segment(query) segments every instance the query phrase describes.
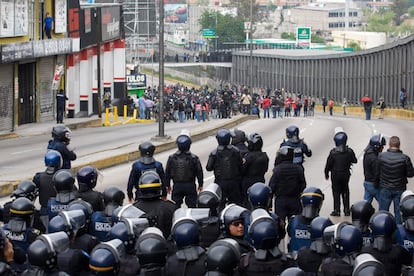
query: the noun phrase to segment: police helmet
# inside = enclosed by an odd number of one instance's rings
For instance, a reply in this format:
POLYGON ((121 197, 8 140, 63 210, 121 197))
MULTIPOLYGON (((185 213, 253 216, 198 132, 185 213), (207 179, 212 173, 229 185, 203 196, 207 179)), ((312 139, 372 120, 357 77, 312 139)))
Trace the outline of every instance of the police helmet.
POLYGON ((16 198, 25 197, 32 201, 36 201, 35 200, 39 194, 39 192, 38 188, 34 182, 29 180, 25 180, 21 182, 20 182, 17 187, 15 191, 12 194, 12 196, 16 198))
POLYGON ((248 229, 248 233, 252 244, 257 250, 262 249, 267 250, 272 249, 279 244, 280 240, 279 233, 279 229, 277 223, 274 218, 272 218, 266 210, 262 209, 256 209, 252 211, 250 220, 251 222, 248 229))
POLYGON ((78 231, 84 227, 85 227, 86 221, 84 212, 81 210, 72 210, 70 211, 62 211, 56 216, 51 219, 48 224, 48 232, 53 233, 62 231, 66 233, 71 238, 77 235, 78 231))
POLYGON ((277 158, 281 160, 282 161, 292 161, 294 157, 294 148, 289 146, 281 146, 278 151, 277 154, 277 158))
POLYGON ((239 263, 240 259, 240 247, 238 243, 233 239, 225 238, 216 241, 210 245, 207 252, 206 263, 206 267, 207 271, 214 271, 222 273, 226 275, 232 275, 236 269, 239 263))
POLYGON ((187 135, 181 134, 183 135, 179 135, 176 140, 176 144, 179 150, 185 152, 190 150, 191 144, 192 143, 191 138, 187 135))
POLYGON ((124 192, 117 187, 113 186, 106 189, 105 189, 103 193, 104 203, 106 205, 110 203, 114 203, 122 207, 125 196, 124 192))
POLYGON ((54 126, 52 130, 52 137, 57 140, 69 144, 71 137, 71 132, 69 128, 63 125, 56 125, 58 126, 54 126))
POLYGON ((245 132, 236 128, 230 131, 232 139, 231 144, 233 145, 242 144, 246 142, 246 136, 245 132))
POLYGON ((321 208, 324 199, 324 195, 320 189, 315 187, 308 187, 303 190, 303 191, 300 198, 301 199, 302 209, 302 214, 305 218, 312 219, 319 215, 319 212, 321 208))
POLYGON ((116 223, 120 221, 124 218, 139 218, 146 214, 145 213, 145 212, 140 209, 136 207, 132 204, 128 204, 124 206, 120 206, 115 209, 112 215, 113 224, 114 223, 116 223))
POLYGON ((352 274, 352 276, 363 276, 367 275, 374 276, 384 276, 385 274, 385 268, 383 264, 370 254, 366 253, 362 253, 355 258, 354 266, 352 274))
POLYGON ((279 275, 282 276, 305 276, 306 274, 303 270, 297 267, 290 267, 286 269, 279 275))
POLYGON ((386 211, 378 211, 372 215, 371 219, 369 224, 373 238, 372 247, 382 252, 386 252, 386 251, 390 250, 393 243, 393 234, 396 229, 396 222, 394 216, 390 212, 386 211))
POLYGON ((11 205, 10 210, 10 214, 12 217, 16 217, 24 219, 30 219, 34 213, 35 208, 33 202, 27 198, 23 197, 14 200, 11 205))
POLYGON ((404 228, 411 232, 414 232, 414 193, 408 190, 404 192, 403 193, 401 197, 400 205, 399 209, 400 209, 403 221, 404 228))
POLYGON ((63 169, 58 171, 53 175, 52 182, 55 188, 57 193, 64 192, 69 192, 73 191, 74 187, 75 179, 71 171, 69 170, 63 169))
POLYGON ((197 206, 200 208, 210 208, 210 210, 216 210, 220 203, 222 199, 222 191, 219 185, 215 183, 212 183, 203 189, 198 195, 197 202, 197 206))
POLYGON ((289 138, 294 138, 294 137, 298 138, 299 136, 299 128, 297 126, 293 125, 286 127, 286 137, 289 138))
POLYGON ((155 151, 155 147, 151 142, 147 141, 139 145, 139 149, 141 156, 142 157, 146 157, 144 156, 151 157, 152 157, 155 151))
POLYGON ((62 167, 63 163, 63 159, 60 153, 61 152, 59 152, 55 150, 48 150, 45 155, 44 158, 44 162, 46 167, 51 169, 50 173, 51 172, 52 173, 56 171, 62 167))
POLYGON ((92 189, 96 186, 99 174, 98 170, 95 167, 91 166, 86 166, 81 168, 80 168, 77 173, 77 179, 79 186, 85 186, 90 189, 92 189))
POLYGON ((361 231, 353 225, 349 225, 347 224, 342 227, 341 227, 339 232, 337 233, 339 234, 336 238, 335 249, 336 253, 341 256, 354 253, 359 252, 363 245, 363 239, 361 231))
POLYGON ((217 141, 220 146, 226 146, 230 144, 231 138, 231 134, 229 130, 224 128, 217 130, 217 132, 216 137, 217 141))
POLYGON ((313 240, 322 239, 324 230, 329 226, 333 225, 332 221, 328 218, 327 217, 317 216, 319 217, 315 217, 311 222, 310 227, 310 234, 311 240, 313 240))
POLYGON ((137 255, 139 259, 140 265, 143 267, 150 265, 155 266, 164 266, 166 262, 166 259, 168 251, 167 247, 167 243, 160 229, 153 227, 149 227, 143 231, 137 241, 137 245, 136 247, 137 251, 137 255))
POLYGON ((339 132, 334 135, 334 140, 335 144, 337 147, 340 146, 345 146, 347 142, 348 136, 347 138, 347 134, 344 132, 339 132))
POLYGON ((106 242, 101 243, 94 248, 91 254, 89 261, 89 267, 94 275, 108 275, 108 271, 110 275, 117 275, 119 271, 120 261, 125 254, 125 248, 121 240, 117 239, 113 239, 113 240, 106 242))
POLYGON ((186 216, 178 218, 175 215, 177 213, 177 209, 174 215, 174 220, 171 232, 171 236, 178 248, 181 249, 190 246, 199 245, 199 239, 200 231, 199 226, 196 220, 190 216, 186 216))
POLYGON ((396 222, 394 217, 390 212, 386 211, 378 211, 372 215, 369 223, 372 234, 374 238, 378 236, 392 236, 394 232, 396 229, 396 222))
POLYGON ((160 197, 161 195, 161 180, 157 172, 153 171, 146 171, 140 176, 138 185, 139 191, 139 198, 153 198, 160 197))
POLYGON ((30 265, 35 266, 41 268, 45 270, 50 270, 54 269, 57 265, 57 257, 58 253, 62 252, 69 248, 69 238, 66 233, 62 232, 56 232, 58 233, 43 234, 37 237, 35 241, 30 245, 27 251, 28 258, 30 265))
POLYGON ((248 149, 250 151, 261 151, 261 150, 263 146, 263 140, 261 135, 257 133, 252 133, 247 136, 248 149))
POLYGON ((374 214, 375 210, 370 202, 366 201, 367 200, 363 200, 355 203, 351 206, 351 212, 352 224, 354 225, 362 231, 366 230, 367 225, 368 226, 371 216, 374 214))
POLYGON ((270 187, 264 183, 260 182, 256 182, 250 187, 249 188, 247 192, 249 201, 253 209, 258 208, 262 208, 266 209, 270 206, 272 198, 272 191, 270 187))
POLYGON ((373 136, 372 136, 369 141, 369 145, 375 150, 379 152, 381 152, 383 148, 386 144, 386 141, 383 135, 381 134, 377 134, 373 136))
POLYGON ((249 218, 247 217, 249 214, 249 210, 236 204, 233 203, 228 205, 221 211, 219 218, 220 229, 225 236, 229 236, 230 232, 229 227, 232 222, 237 221, 241 221, 246 225, 247 225, 246 220, 249 218))
POLYGON ((84 211, 83 212, 85 216, 86 222, 87 225, 89 223, 93 212, 93 208, 91 204, 88 202, 82 199, 78 198, 70 202, 67 206, 67 211, 78 210, 84 211))
POLYGON ((149 227, 148 219, 144 218, 122 218, 119 222, 113 225, 109 233, 109 239, 117 239, 121 240, 124 244, 126 252, 135 252, 135 247, 136 241, 138 237, 145 228, 149 227))

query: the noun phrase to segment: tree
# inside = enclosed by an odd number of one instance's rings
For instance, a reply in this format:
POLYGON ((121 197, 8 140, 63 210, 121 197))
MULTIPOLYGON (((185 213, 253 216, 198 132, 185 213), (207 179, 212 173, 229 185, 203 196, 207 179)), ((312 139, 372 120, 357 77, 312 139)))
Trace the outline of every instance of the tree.
POLYGON ((347 43, 347 47, 349 48, 353 48, 355 52, 356 51, 361 51, 362 49, 360 45, 356 42, 355 41, 351 41, 347 43))
POLYGON ((394 21, 395 25, 399 26, 403 21, 403 16, 407 13, 408 5, 408 0, 394 0, 392 5, 391 8, 391 9, 394 13, 394 21))
POLYGON ((242 17, 244 21, 251 21, 255 22, 259 21, 258 14, 259 7, 257 5, 255 0, 239 0, 235 2, 237 9, 237 16, 238 16, 242 17), (253 20, 251 20, 251 16, 250 14, 251 8, 251 4, 252 6, 252 10, 253 20))
MULTIPOLYGON (((212 29, 216 30, 216 36, 218 36, 217 43, 219 48, 225 42, 243 42, 245 37, 244 30, 244 19, 239 16, 234 17, 234 16, 228 14, 224 15, 218 12, 205 10, 202 14, 199 20, 199 25, 200 23, 202 29, 212 29)), ((217 40, 213 39, 209 41, 213 45, 217 40)))
POLYGON ((371 15, 368 20, 367 31, 376 32, 384 32, 388 34, 394 31, 395 27, 393 23, 394 13, 393 11, 387 10, 382 9, 378 12, 371 15))

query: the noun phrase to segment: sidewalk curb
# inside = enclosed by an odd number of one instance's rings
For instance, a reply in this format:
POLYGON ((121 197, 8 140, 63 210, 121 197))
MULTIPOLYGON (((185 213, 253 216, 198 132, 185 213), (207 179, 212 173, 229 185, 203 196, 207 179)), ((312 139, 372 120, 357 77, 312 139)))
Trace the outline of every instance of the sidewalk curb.
MULTIPOLYGON (((84 166, 91 165, 99 169, 103 169, 137 160, 140 156, 139 150, 129 152, 116 155, 90 162, 73 167, 71 171, 75 172, 84 166)), ((259 119, 254 115, 249 116, 243 116, 236 119, 226 122, 223 119, 223 124, 193 133, 191 133, 191 138, 193 142, 201 140, 209 136, 216 134, 218 129, 223 128, 232 128, 243 122, 254 119, 259 119)), ((159 153, 165 151, 176 148, 175 137, 170 137, 166 142, 154 142, 156 149, 155 153, 159 153)), ((3 184, 0 184, 0 197, 9 196, 16 188, 19 183, 25 179, 19 181, 7 182, 3 184)), ((69 124, 67 126, 71 129, 76 129, 88 127, 102 127, 102 119, 92 120, 92 121, 69 124)))

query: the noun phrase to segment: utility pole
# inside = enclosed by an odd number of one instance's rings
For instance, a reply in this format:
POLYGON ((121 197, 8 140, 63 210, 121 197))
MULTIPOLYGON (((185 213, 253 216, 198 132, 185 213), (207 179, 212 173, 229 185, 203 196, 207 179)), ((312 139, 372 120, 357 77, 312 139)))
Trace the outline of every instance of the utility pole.
POLYGON ((253 36, 253 1, 256 1, 254 0, 250 0, 250 21, 249 40, 250 38, 249 45, 250 50, 249 63, 250 64, 249 71, 249 75, 250 88, 251 86, 250 93, 253 100, 253 46, 252 42, 253 36))
POLYGON ((102 116, 101 95, 101 31, 100 27, 101 25, 99 21, 100 21, 100 17, 98 15, 98 9, 95 8, 95 15, 94 13, 95 19, 96 29, 97 33, 96 37, 97 41, 97 88, 97 101, 98 117, 101 118, 102 116))
POLYGON ((159 88, 158 86, 159 92, 159 129, 158 138, 165 138, 164 127, 164 119, 163 115, 164 111, 164 1, 159 1, 159 38, 159 88))

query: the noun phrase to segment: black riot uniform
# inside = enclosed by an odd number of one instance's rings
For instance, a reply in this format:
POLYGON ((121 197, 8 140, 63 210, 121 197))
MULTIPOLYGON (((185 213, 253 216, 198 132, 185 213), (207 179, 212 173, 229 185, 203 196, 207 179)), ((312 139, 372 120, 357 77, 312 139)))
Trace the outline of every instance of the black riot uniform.
POLYGON ((231 130, 231 134, 232 138, 231 140, 231 144, 238 148, 242 157, 244 157, 245 154, 249 152, 247 145, 246 146, 247 138, 245 132, 241 130, 236 128, 236 129, 231 130))
POLYGON ((69 238, 66 233, 62 232, 56 232, 58 233, 44 234, 39 236, 30 246, 27 252, 29 261, 30 267, 21 274, 25 276, 40 275, 57 275, 61 276, 68 275, 67 273, 59 271, 57 264, 57 258, 58 254, 68 249, 69 245, 69 238))
POLYGON ((183 209, 180 209, 175 212, 171 236, 178 250, 175 253, 168 257, 166 265, 166 276, 185 275, 204 276, 206 269, 204 264, 206 259, 206 250, 199 246, 199 237, 200 235, 198 222, 183 209))
POLYGON ((71 137, 71 133, 70 129, 63 125, 58 125, 52 128, 52 138, 54 139, 49 140, 47 148, 48 149, 56 150, 61 154, 63 162, 62 167, 64 169, 71 169, 71 161, 75 161, 77 157, 76 154, 73 150, 68 147, 71 137))
POLYGON ((340 199, 342 195, 343 206, 343 210, 346 217, 350 215, 349 191, 349 180, 351 175, 351 171, 350 171, 352 164, 358 163, 354 152, 351 148, 346 145, 347 140, 347 136, 345 132, 341 131, 335 134, 334 139, 336 147, 332 149, 328 155, 324 171, 326 180, 330 179, 329 178, 329 173, 331 174, 332 188, 333 197, 334 201, 334 209, 331 214, 333 216, 340 216, 340 199))
POLYGON ((198 156, 190 152, 191 138, 187 135, 182 134, 177 137, 176 142, 178 149, 178 151, 169 156, 166 166, 165 174, 167 183, 169 184, 172 178, 174 184, 172 192, 172 200, 176 203, 178 207, 181 207, 184 197, 187 207, 192 208, 196 207, 197 193, 195 179, 197 179, 199 191, 203 186, 203 171, 201 163, 198 156))
POLYGON ((53 175, 61 168, 63 164, 63 160, 61 155, 58 151, 54 150, 48 150, 44 157, 44 162, 46 167, 46 171, 36 173, 34 177, 33 176, 33 181, 39 189, 39 202, 41 207, 40 210, 40 218, 45 228, 47 229, 48 219, 48 200, 51 198, 56 196, 56 191, 53 182, 53 175))
POLYGON ((176 204, 171 201, 165 201, 161 199, 161 188, 160 177, 156 172, 152 171, 146 171, 140 178, 138 187, 139 189, 139 196, 138 201, 134 203, 134 206, 145 212, 145 216, 147 217, 150 222, 150 225, 158 227, 162 232, 165 237, 169 237, 171 230, 172 223, 172 219, 174 212, 177 208, 176 204))
MULTIPOLYGON (((287 128, 286 129, 286 136, 287 138, 281 143, 280 147, 286 146, 290 147, 294 149, 293 163, 303 165, 304 160, 304 156, 310 157, 312 156, 312 152, 304 141, 304 140, 299 138, 299 129, 296 125, 292 125, 287 128)), ((280 160, 276 155, 275 161, 275 165, 279 164, 280 160)))
POLYGON ((242 178, 241 168, 242 164, 242 158, 238 149, 230 144, 231 136, 229 129, 219 129, 216 136, 219 145, 216 150, 215 150, 210 153, 206 167, 206 171, 214 171, 215 180, 214 183, 216 183, 221 187, 223 195, 223 202, 227 201, 231 203, 242 204, 241 191, 240 183, 242 178))
POLYGON ((79 169, 77 173, 77 178, 79 189, 76 195, 77 197, 82 199, 88 202, 92 205, 93 211, 102 211, 104 208, 104 202, 102 193, 93 190, 98 182, 99 172, 95 167, 91 166, 86 166, 79 169))
POLYGON ((310 225, 310 233, 312 241, 310 247, 303 247, 299 249, 296 262, 297 262, 299 268, 311 275, 317 275, 318 272, 323 259, 331 256, 332 252, 331 247, 327 245, 323 238, 323 231, 329 226, 333 225, 332 221, 328 218, 319 216, 313 219, 310 225))
POLYGON ((322 261, 321 268, 321 275, 352 275, 355 259, 361 249, 363 241, 361 232, 353 225, 347 222, 343 222, 335 225, 329 226, 324 230, 324 240, 329 245, 335 248, 336 255, 331 257, 326 258, 322 261))
POLYGON ((283 223, 293 215, 300 214, 301 210, 300 195, 306 186, 306 182, 303 167, 300 165, 292 162, 294 153, 294 149, 287 146, 282 146, 278 152, 278 156, 280 163, 273 168, 273 173, 270 180, 269 185, 275 197, 274 208, 275 212, 283 223))
POLYGON ((218 208, 220 204, 222 195, 221 189, 216 183, 212 183, 209 185, 199 193, 197 201, 197 208, 209 208, 209 215, 208 220, 202 223, 200 229, 200 246, 204 248, 208 248, 211 244, 217 240, 220 235, 219 217, 218 216, 219 211, 218 208))
POLYGON ((250 220, 251 222, 248 231, 249 237, 256 251, 251 251, 241 257, 239 267, 239 275, 244 276, 269 276, 278 275, 287 268, 294 266, 294 261, 280 250, 278 246, 280 239, 278 231, 279 227, 278 222, 268 214, 266 210, 258 208, 252 211, 250 220))
POLYGON ((162 197, 166 197, 167 193, 170 188, 166 181, 165 176, 165 172, 162 163, 154 159, 153 155, 155 151, 155 146, 150 142, 145 142, 139 145, 140 156, 139 160, 135 161, 132 165, 128 181, 127 190, 127 194, 129 202, 133 202, 133 189, 136 188, 135 195, 135 200, 139 200, 139 192, 140 190, 138 186, 139 181, 142 174, 147 171, 155 171, 159 175, 161 183, 162 193, 162 197))
POLYGON ((119 275, 131 276, 139 274, 140 268, 138 257, 136 255, 136 242, 138 238, 142 231, 149 227, 148 220, 145 218, 123 218, 112 227, 109 234, 110 240, 117 239, 121 240, 125 246, 125 255, 121 258, 119 266, 119 275))
POLYGON ((253 133, 248 135, 247 139, 248 147, 249 151, 245 154, 243 158, 242 171, 243 175, 242 184, 242 190, 243 206, 249 209, 249 203, 247 193, 248 189, 255 183, 260 182, 265 183, 265 173, 267 172, 269 163, 269 159, 266 152, 262 152, 263 141, 261 135, 257 133, 253 133))

